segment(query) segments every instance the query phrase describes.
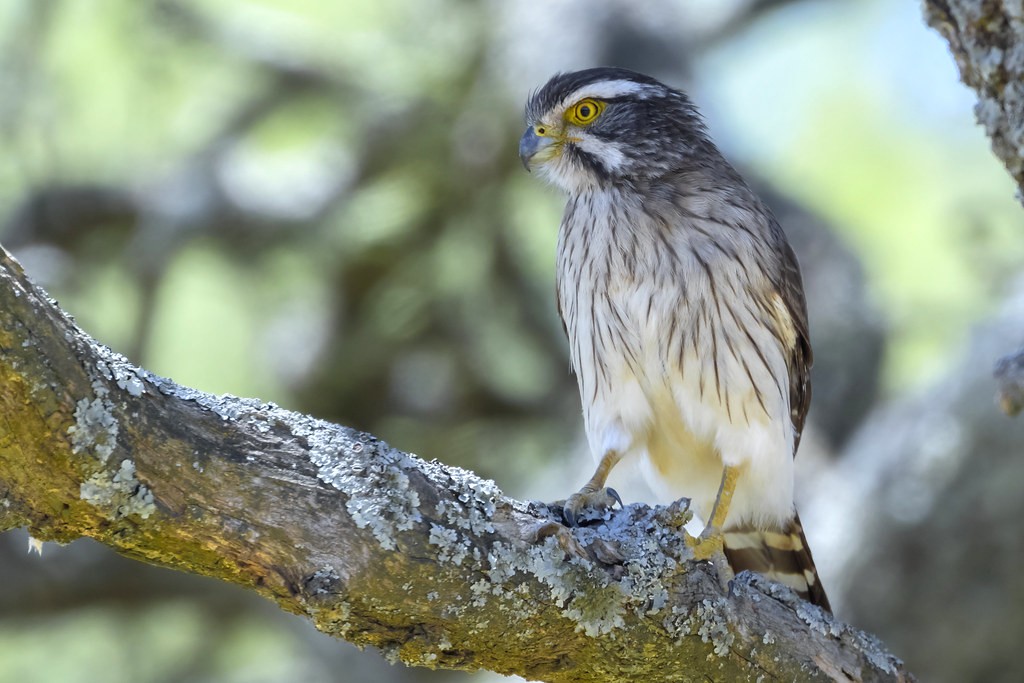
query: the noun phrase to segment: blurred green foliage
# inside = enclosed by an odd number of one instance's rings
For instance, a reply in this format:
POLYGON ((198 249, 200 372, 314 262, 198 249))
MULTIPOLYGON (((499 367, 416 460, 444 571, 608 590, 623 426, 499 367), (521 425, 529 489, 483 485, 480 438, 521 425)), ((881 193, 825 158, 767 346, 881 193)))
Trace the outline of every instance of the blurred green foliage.
POLYGON ((36 681, 136 680, 153 681, 187 680, 201 671, 200 679, 244 683, 271 682, 287 680, 332 680, 328 672, 316 670, 315 664, 302 657, 303 648, 296 636, 283 637, 279 630, 254 621, 218 623, 210 621, 199 606, 186 604, 167 604, 136 612, 120 612, 102 608, 79 610, 59 620, 47 619, 8 621, 0 630, 0 660, 5 663, 0 671, 5 680, 32 683, 36 681))
POLYGON ((789 194, 828 219, 862 258, 874 296, 884 312, 891 332, 884 384, 893 392, 934 379, 947 365, 949 351, 961 344, 972 323, 989 313, 1024 258, 1024 225, 1012 180, 993 156, 983 130, 972 124, 973 93, 958 82, 956 70, 940 37, 923 27, 917 6, 870 1, 809 8, 795 21, 793 8, 759 24, 738 46, 725 46, 710 58, 710 73, 726 75, 708 86, 720 99, 721 114, 739 138, 734 144, 759 172, 785 187, 789 194))

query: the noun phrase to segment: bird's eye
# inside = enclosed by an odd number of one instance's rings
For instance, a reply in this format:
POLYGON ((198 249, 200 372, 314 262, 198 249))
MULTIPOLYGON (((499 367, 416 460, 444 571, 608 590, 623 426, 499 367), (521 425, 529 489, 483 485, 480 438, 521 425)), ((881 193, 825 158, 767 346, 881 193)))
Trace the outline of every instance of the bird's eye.
POLYGON ((604 107, 605 103, 591 98, 587 98, 578 102, 569 109, 566 115, 567 120, 574 125, 585 125, 593 121, 600 114, 604 107))

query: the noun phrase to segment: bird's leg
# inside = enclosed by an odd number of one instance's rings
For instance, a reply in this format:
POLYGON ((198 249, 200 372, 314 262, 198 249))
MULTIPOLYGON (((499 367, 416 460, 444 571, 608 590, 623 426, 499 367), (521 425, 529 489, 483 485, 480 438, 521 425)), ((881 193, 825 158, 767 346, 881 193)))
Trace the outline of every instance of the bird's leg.
POLYGON ((720 486, 710 517, 704 529, 698 537, 694 539, 693 546, 695 557, 700 560, 705 560, 722 551, 723 545, 722 527, 728 514, 735 489, 741 470, 738 466, 725 466, 720 486))
POLYGON ((609 508, 616 502, 622 507, 621 498, 615 490, 609 487, 605 487, 606 480, 612 468, 618 463, 622 456, 617 450, 608 450, 603 455, 592 477, 578 492, 573 494, 565 503, 563 509, 563 514, 569 526, 576 526, 579 513, 587 508, 593 508, 601 510, 609 508))

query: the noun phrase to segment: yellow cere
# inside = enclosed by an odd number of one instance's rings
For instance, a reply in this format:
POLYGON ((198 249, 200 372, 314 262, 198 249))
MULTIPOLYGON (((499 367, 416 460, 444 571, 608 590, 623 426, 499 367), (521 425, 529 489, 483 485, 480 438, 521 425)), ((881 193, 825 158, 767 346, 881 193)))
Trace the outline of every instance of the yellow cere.
POLYGON ((576 103, 567 110, 565 117, 568 122, 575 125, 586 125, 594 121, 603 110, 605 106, 605 102, 590 98, 585 98, 576 103))

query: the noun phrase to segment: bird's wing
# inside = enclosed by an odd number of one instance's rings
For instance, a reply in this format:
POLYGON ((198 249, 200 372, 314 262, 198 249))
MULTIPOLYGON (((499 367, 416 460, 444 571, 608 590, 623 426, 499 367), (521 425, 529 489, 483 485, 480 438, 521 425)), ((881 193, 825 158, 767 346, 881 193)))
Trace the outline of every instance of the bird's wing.
POLYGON ((804 426, 811 399, 810 370, 813 364, 813 355, 810 343, 808 318, 801 274, 796 256, 777 222, 772 220, 772 230, 780 248, 779 293, 787 309, 794 328, 794 343, 787 356, 787 364, 790 382, 790 411, 795 434, 794 455, 804 426))

